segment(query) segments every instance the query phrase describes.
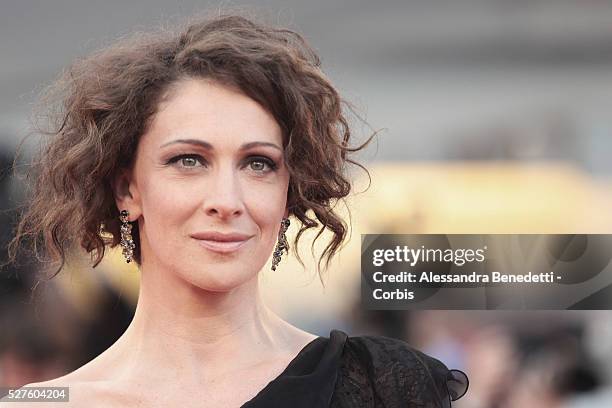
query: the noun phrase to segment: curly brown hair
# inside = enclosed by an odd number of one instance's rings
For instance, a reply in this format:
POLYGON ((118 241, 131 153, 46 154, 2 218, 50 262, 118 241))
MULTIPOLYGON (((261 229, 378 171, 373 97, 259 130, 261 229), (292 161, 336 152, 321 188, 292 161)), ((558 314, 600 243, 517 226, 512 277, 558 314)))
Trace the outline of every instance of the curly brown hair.
MULTIPOLYGON (((367 169, 347 156, 367 146, 375 133, 359 146, 349 147, 351 132, 344 108, 353 109, 341 97, 321 70, 319 57, 301 36, 292 30, 269 26, 240 15, 222 15, 193 22, 180 33, 163 32, 132 36, 73 64, 51 88, 60 108, 53 115, 52 129, 44 133, 50 138, 34 162, 33 195, 17 226, 14 237, 9 246, 10 257, 14 262, 19 246, 29 246, 40 260, 39 246, 47 249, 44 253, 60 264, 55 275, 62 269, 70 246, 77 244, 91 255, 94 268, 102 260, 106 246, 114 247, 120 243, 120 223, 111 183, 121 170, 132 166, 137 145, 165 93, 171 85, 184 78, 207 78, 238 89, 272 113, 282 129, 285 159, 290 177, 287 201, 289 212, 302 223, 292 246, 298 259, 302 264, 296 245, 305 230, 321 226, 310 248, 327 228, 334 235, 320 256, 317 267, 320 272, 323 259, 326 267, 347 237, 347 225, 334 210, 335 203, 347 196, 352 189, 345 170, 347 162, 367 169)), ((136 245, 134 260, 140 263, 138 230, 133 234, 136 245)))

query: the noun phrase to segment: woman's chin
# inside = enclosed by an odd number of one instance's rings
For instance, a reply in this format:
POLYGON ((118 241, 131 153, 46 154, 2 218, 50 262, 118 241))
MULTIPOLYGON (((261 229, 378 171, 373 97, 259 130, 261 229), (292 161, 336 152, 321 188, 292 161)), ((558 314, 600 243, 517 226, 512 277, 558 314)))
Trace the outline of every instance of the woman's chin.
POLYGON ((191 272, 183 278, 197 289, 208 292, 222 293, 231 291, 242 286, 257 276, 257 271, 248 274, 242 273, 237 273, 235 268, 231 268, 224 272, 223 267, 215 267, 215 274, 203 273, 197 276, 191 272))

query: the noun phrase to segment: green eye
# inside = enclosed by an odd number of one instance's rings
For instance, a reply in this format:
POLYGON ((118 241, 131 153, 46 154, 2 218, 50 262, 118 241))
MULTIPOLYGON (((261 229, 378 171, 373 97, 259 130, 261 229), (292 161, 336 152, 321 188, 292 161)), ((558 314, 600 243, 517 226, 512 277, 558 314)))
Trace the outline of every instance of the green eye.
POLYGON ((181 164, 186 167, 193 167, 197 166, 198 162, 195 158, 191 157, 185 157, 181 159, 181 164))
POLYGON ((167 161, 166 165, 175 165, 179 167, 186 168, 191 168, 203 166, 205 165, 205 160, 201 156, 192 154, 182 154, 184 155, 179 155, 172 158, 167 161))
POLYGON ((265 169, 266 163, 265 163, 261 161, 252 161, 251 164, 251 169, 255 171, 262 171, 265 169))
POLYGON ((258 173, 266 173, 277 170, 277 164, 272 160, 268 158, 260 156, 256 156, 248 159, 248 165, 251 170, 258 173))

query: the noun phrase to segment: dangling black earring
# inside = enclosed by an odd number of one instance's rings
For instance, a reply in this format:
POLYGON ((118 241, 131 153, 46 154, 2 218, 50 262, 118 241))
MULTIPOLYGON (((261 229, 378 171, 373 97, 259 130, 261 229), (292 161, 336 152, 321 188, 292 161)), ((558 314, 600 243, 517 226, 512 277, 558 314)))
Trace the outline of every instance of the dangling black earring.
POLYGON ((278 240, 276 247, 273 253, 272 267, 271 268, 274 272, 278 264, 281 260, 282 252, 284 251, 288 253, 289 245, 285 233, 290 225, 290 220, 287 218, 283 218, 281 222, 281 226, 279 231, 278 240))
POLYGON ((127 210, 122 210, 120 213, 120 219, 122 224, 120 228, 121 235, 121 239, 120 244, 123 249, 122 252, 126 260, 126 263, 130 263, 133 259, 133 251, 135 248, 135 244, 133 238, 131 234, 132 226, 130 222, 128 221, 129 213, 127 210))

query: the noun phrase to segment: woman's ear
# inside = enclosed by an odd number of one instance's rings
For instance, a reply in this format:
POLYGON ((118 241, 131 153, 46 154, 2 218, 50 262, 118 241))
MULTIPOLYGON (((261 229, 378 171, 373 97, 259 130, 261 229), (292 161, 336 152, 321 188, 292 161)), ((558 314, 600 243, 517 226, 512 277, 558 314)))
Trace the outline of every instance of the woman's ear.
POLYGON ((119 211, 126 210, 129 212, 129 220, 134 221, 140 217, 142 213, 142 209, 140 200, 140 196, 137 184, 136 184, 131 170, 124 169, 118 174, 113 181, 112 186, 116 204, 119 211))

